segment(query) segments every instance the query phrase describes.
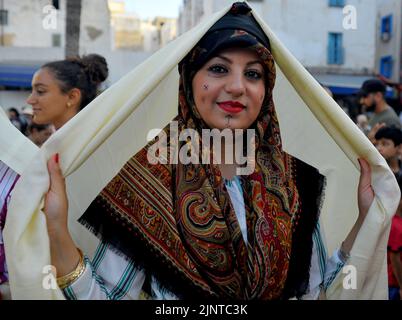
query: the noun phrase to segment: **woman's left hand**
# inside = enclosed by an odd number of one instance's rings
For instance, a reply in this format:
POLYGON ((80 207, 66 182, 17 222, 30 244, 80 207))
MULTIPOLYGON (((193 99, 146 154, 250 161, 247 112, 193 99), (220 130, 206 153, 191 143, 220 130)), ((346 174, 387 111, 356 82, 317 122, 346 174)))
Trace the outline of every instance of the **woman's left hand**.
POLYGON ((369 209, 374 199, 374 191, 371 184, 371 169, 369 163, 364 159, 360 158, 358 159, 360 166, 361 170, 359 182, 358 187, 358 205, 359 213, 358 218, 351 230, 342 244, 341 249, 344 254, 349 255, 359 231, 367 215, 369 209))
POLYGON ((374 191, 371 184, 371 168, 368 162, 362 158, 358 159, 360 166, 361 170, 359 182, 358 187, 358 199, 359 218, 362 222, 367 215, 369 209, 374 199, 374 191))

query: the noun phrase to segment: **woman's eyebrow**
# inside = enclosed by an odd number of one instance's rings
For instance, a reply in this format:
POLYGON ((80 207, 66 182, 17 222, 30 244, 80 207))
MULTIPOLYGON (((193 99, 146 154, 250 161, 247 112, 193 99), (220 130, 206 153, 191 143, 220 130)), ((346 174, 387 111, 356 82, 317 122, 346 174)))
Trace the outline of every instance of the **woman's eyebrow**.
MULTIPOLYGON (((225 56, 221 55, 217 55, 216 58, 219 58, 226 61, 231 64, 234 62, 229 58, 225 56)), ((262 62, 259 60, 254 60, 252 61, 251 61, 246 64, 247 66, 255 64, 259 64, 262 65, 262 62)))
POLYGON ((43 86, 43 87, 47 87, 47 85, 43 83, 37 83, 32 86, 36 87, 43 86))
POLYGON ((216 58, 219 58, 224 60, 230 63, 232 63, 232 60, 229 58, 222 55, 217 55, 216 58))
POLYGON ((262 62, 259 60, 254 60, 256 61, 251 61, 247 63, 247 66, 255 64, 260 64, 262 67, 262 62))

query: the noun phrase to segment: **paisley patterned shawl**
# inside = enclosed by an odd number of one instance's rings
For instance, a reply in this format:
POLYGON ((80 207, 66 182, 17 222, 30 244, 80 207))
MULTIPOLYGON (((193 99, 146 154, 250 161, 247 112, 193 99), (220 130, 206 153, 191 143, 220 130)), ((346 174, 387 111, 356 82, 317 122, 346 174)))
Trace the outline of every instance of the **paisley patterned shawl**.
MULTIPOLYGON (((155 145, 162 149, 161 135, 133 156, 93 202, 79 221, 85 225, 102 240, 107 242, 119 253, 132 260, 180 298, 263 299, 277 299, 284 296, 292 250, 292 236, 297 228, 293 223, 301 213, 301 208, 295 173, 298 160, 285 153, 282 148, 279 126, 272 97, 276 73, 274 61, 268 47, 263 45, 259 39, 245 30, 229 29, 208 33, 180 64, 179 114, 176 118, 179 133, 189 128, 199 131, 207 127, 199 115, 193 101, 191 80, 197 70, 193 67, 209 49, 202 46, 222 40, 231 41, 256 52, 262 61, 265 71, 266 95, 259 117, 252 126, 256 131, 256 166, 253 174, 241 177, 245 206, 248 235, 248 244, 244 242, 236 216, 218 166, 213 164, 150 164, 148 151, 155 145)), ((181 148, 186 142, 176 145, 168 124, 163 131, 167 140, 164 146, 170 159, 170 147, 181 148)), ((302 273, 308 275, 312 228, 307 233, 307 252, 304 256, 307 266, 302 273)), ((240 13, 232 10, 231 15, 243 14, 247 19, 253 19, 250 12, 240 8, 240 13)))

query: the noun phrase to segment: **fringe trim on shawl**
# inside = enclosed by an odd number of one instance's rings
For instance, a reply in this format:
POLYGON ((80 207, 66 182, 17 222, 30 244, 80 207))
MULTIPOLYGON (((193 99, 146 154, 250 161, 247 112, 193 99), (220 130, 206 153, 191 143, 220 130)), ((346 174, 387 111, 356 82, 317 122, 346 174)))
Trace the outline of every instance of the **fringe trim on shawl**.
POLYGON ((102 241, 110 245, 110 249, 117 254, 134 263, 137 268, 146 272, 146 282, 143 289, 147 294, 151 295, 149 281, 152 275, 156 279, 162 288, 171 292, 177 296, 180 300, 214 300, 218 298, 213 292, 209 292, 192 282, 182 273, 162 254, 149 244, 142 233, 137 230, 132 230, 128 233, 124 223, 118 215, 113 215, 113 209, 103 199, 97 197, 78 221, 83 225, 92 233, 102 241))
POLYGON ((326 184, 326 178, 315 168, 294 157, 296 170, 295 175, 297 187, 301 201, 301 208, 293 223, 294 229, 292 237, 292 247, 290 263, 288 275, 283 293, 282 299, 289 299, 295 297, 299 299, 308 291, 309 285, 311 261, 313 246, 313 232, 317 225, 324 199, 324 192, 326 184))
MULTIPOLYGON (((162 254, 149 244, 142 233, 132 230, 128 233, 123 220, 119 222, 121 218, 113 214, 113 209, 99 196, 89 207, 79 221, 102 241, 109 244, 112 251, 121 256, 133 262, 139 270, 145 270, 148 280, 144 285, 144 291, 150 295, 149 279, 153 276, 163 288, 173 293, 180 299, 197 301, 214 300, 218 298, 213 292, 209 292, 192 282, 183 274, 162 254)), ((323 202, 323 197, 326 181, 324 176, 319 173, 317 169, 299 160, 294 158, 296 171, 295 178, 301 201, 301 209, 295 218, 292 239, 292 247, 289 270, 284 290, 281 299, 299 298, 306 294, 308 289, 313 245, 313 232, 316 227, 323 202)))

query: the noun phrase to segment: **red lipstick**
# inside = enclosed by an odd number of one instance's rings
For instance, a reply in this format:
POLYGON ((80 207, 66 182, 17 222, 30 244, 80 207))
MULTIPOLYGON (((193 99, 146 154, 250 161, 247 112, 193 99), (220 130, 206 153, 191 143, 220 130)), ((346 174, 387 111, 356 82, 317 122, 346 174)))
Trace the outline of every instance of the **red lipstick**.
POLYGON ((242 104, 238 102, 234 101, 226 101, 222 102, 219 102, 217 103, 220 108, 229 113, 231 113, 235 114, 240 112, 244 110, 245 108, 246 107, 242 104))

